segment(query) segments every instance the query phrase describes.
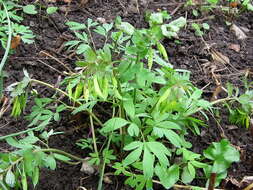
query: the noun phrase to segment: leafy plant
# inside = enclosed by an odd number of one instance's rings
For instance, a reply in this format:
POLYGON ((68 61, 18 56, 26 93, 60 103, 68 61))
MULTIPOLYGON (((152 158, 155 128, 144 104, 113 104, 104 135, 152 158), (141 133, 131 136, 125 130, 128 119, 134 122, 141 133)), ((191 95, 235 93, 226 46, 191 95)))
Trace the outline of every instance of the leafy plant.
MULTIPOLYGON (((115 170, 115 175, 124 174, 127 178, 126 183, 135 189, 152 188, 154 178, 158 179, 165 188, 170 188, 180 180, 187 185, 196 177, 196 170, 199 168, 203 169, 202 173, 209 175, 211 166, 203 162, 204 156, 191 151, 192 144, 185 139, 189 133, 199 135, 201 127, 206 127, 205 122, 194 116, 197 112, 208 119, 204 111, 211 111, 214 104, 233 99, 230 97, 211 103, 201 98, 203 91, 195 87, 190 80, 190 72, 186 70, 177 70, 169 63, 169 59, 166 49, 162 44, 163 39, 176 37, 179 31, 186 23, 185 18, 181 17, 171 22, 170 16, 164 12, 147 14, 149 28, 139 30, 129 23, 123 21, 118 17, 114 23, 100 24, 90 19, 85 23, 70 22, 66 23, 77 39, 65 43, 68 48, 75 49, 80 58, 76 63, 76 72, 69 71, 68 76, 64 78, 59 89, 45 82, 30 78, 26 71, 23 81, 12 85, 10 89, 13 100, 14 117, 20 115, 27 99, 19 97, 30 94, 30 84, 35 83, 49 87, 57 92, 54 96, 45 98, 35 97, 35 105, 27 119, 31 120, 30 126, 35 126, 28 131, 42 130, 51 122, 60 120, 60 112, 66 109, 71 110, 72 114, 77 114, 81 112, 89 119, 89 126, 92 137, 92 147, 89 141, 81 140, 77 145, 92 150, 89 163, 100 166, 100 177, 98 189, 102 189, 102 185, 105 166, 110 164, 115 170), (58 95, 65 95, 69 100, 70 104, 58 100, 58 95), (102 117, 105 113, 108 117, 102 117), (53 107, 52 102, 56 102, 53 107), (107 105, 104 109, 102 105, 107 105)), ((216 163, 210 155, 211 148, 206 151, 206 157, 216 163)), ((27 132, 28 130, 11 135, 16 136, 27 132)), ((229 145, 225 143, 224 148, 230 150, 229 145)))
POLYGON ((192 27, 195 31, 195 35, 197 36, 201 36, 205 33, 203 32, 210 29, 210 26, 206 23, 199 24, 195 23, 192 23, 191 27, 192 25, 192 27))
POLYGON ((52 136, 58 134, 52 130, 49 132, 44 131, 41 135, 41 138, 36 137, 32 131, 28 132, 26 137, 22 139, 18 140, 10 136, 11 137, 6 138, 6 142, 11 146, 16 148, 18 150, 8 153, 0 153, 0 188, 3 189, 11 189, 11 188, 27 190, 28 188, 28 183, 27 181, 29 177, 34 187, 38 184, 39 180, 39 174, 41 168, 48 168, 55 171, 56 165, 56 160, 58 160, 70 164, 77 164, 84 160, 60 150, 54 149, 48 147, 48 139, 52 136), (46 148, 41 148, 38 143, 42 144, 46 148), (78 162, 72 162, 72 160, 76 160, 78 162))
POLYGON ((246 92, 240 95, 239 93, 239 89, 237 88, 235 88, 230 84, 227 85, 229 96, 234 96, 235 98, 236 96, 235 101, 231 101, 227 104, 226 105, 228 108, 230 114, 229 116, 229 120, 232 124, 236 124, 240 126, 244 126, 247 128, 249 128, 251 120, 253 109, 253 97, 252 84, 248 85, 247 82, 245 82, 246 92))

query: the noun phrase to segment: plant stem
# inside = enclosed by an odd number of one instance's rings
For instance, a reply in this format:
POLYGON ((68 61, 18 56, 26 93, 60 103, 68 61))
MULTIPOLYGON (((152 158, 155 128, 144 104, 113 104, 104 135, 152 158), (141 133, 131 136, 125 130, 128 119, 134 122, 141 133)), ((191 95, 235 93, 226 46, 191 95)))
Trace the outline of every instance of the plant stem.
MULTIPOLYGON (((236 98, 234 97, 229 97, 225 98, 219 99, 218 100, 211 102, 212 107, 213 105, 228 101, 232 100, 236 100, 236 98)), ((194 114, 204 109, 205 108, 201 107, 199 108, 194 112, 190 112, 192 113, 185 115, 188 116, 193 115, 194 114)))
POLYGON ((6 15, 8 23, 8 37, 6 49, 3 57, 0 64, 0 99, 2 98, 3 92, 3 71, 2 71, 8 57, 9 52, 11 44, 12 33, 11 22, 10 20, 8 11, 4 2, 2 2, 6 15))
POLYGON ((2 2, 6 15, 8 23, 8 39, 6 48, 5 53, 1 61, 0 68, 0 73, 2 77, 2 70, 6 62, 9 52, 11 43, 12 33, 11 22, 10 20, 8 11, 4 2, 2 2))
MULTIPOLYGON (((100 177, 98 186, 97 190, 102 190, 103 181, 105 168, 106 162, 105 163, 106 158, 106 154, 105 155, 103 159, 103 165, 100 173, 100 177)), ((112 137, 113 133, 113 131, 110 135, 106 149, 106 153, 107 153, 108 149, 109 151, 110 144, 112 137)))
POLYGON ((66 152, 61 150, 52 148, 47 148, 49 149, 40 149, 33 152, 40 152, 38 151, 47 152, 52 152, 60 154, 70 158, 74 160, 83 161, 85 160, 81 158, 66 152))
POLYGON ((0 185, 3 189, 4 190, 8 190, 6 186, 5 185, 1 179, 0 181, 0 185))
POLYGON ((74 99, 67 94, 67 93, 60 89, 55 87, 52 85, 42 81, 34 79, 31 79, 30 82, 32 83, 33 82, 41 84, 50 88, 54 89, 54 90, 59 92, 72 99, 74 99))
POLYGON ((90 117, 90 121, 92 136, 94 148, 94 150, 97 156, 99 155, 98 152, 96 140, 95 131, 93 122, 93 118, 90 114, 89 119, 90 117))
POLYGON ((7 138, 16 136, 27 133, 31 131, 32 131, 42 128, 40 126, 36 126, 38 127, 30 128, 28 129, 20 132, 14 133, 4 136, 0 137, 0 140, 3 140, 7 138))

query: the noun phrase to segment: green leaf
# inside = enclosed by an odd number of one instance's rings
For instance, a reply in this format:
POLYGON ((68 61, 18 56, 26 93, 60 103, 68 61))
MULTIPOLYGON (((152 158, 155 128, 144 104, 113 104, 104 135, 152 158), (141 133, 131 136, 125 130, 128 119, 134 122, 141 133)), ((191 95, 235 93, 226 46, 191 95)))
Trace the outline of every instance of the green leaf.
POLYGON ((66 25, 70 27, 71 30, 81 30, 86 28, 86 25, 84 24, 79 24, 81 23, 70 21, 72 22, 67 22, 66 25))
POLYGON ((152 152, 153 152, 158 159, 161 164, 167 166, 169 165, 169 161, 167 157, 171 155, 170 151, 161 143, 159 142, 147 142, 146 144, 150 150, 152 152))
POLYGON ((106 30, 103 28, 105 27, 99 26, 97 27, 96 28, 94 31, 99 34, 103 36, 106 36, 106 30))
POLYGON ((159 51, 163 56, 166 61, 168 61, 168 57, 167 52, 164 46, 159 42, 157 42, 157 47, 159 51))
POLYGON ((166 167, 161 167, 163 166, 157 165, 155 168, 155 172, 163 186, 167 189, 170 189, 179 179, 179 166, 175 164, 169 167, 171 168, 167 169, 166 167))
POLYGON ((39 179, 39 167, 35 167, 33 172, 32 181, 34 188, 35 188, 38 183, 39 179))
POLYGON ((161 26, 161 28, 163 35, 169 38, 176 37, 177 37, 177 33, 179 32, 180 28, 184 27, 186 23, 186 19, 183 17, 179 17, 179 18, 173 21, 168 24, 165 24, 161 26))
POLYGON ((46 10, 47 14, 51 14, 55 13, 58 9, 58 7, 51 6, 53 7, 48 7, 46 10))
POLYGON ((131 123, 128 128, 128 130, 127 130, 129 135, 132 136, 138 136, 139 134, 139 130, 140 132, 138 125, 134 123, 131 123))
POLYGON ((135 107, 133 102, 133 98, 128 94, 127 93, 124 97, 123 102, 123 106, 127 114, 132 118, 134 117, 135 113, 135 107))
POLYGON ((115 117, 116 118, 113 118, 109 120, 105 123, 103 128, 102 129, 103 132, 107 133, 123 127, 128 124, 130 123, 124 119, 115 117))
POLYGON ((91 101, 89 102, 88 102, 84 104, 83 104, 75 109, 72 113, 74 115, 80 112, 85 111, 88 109, 92 108, 97 102, 95 101, 91 101))
POLYGON ((180 148, 183 143, 181 139, 178 134, 171 130, 164 130, 165 135, 168 140, 175 146, 179 148, 180 148))
POLYGON ((23 11, 27 14, 33 14, 31 15, 37 14, 36 7, 34 5, 30 4, 29 5, 23 6, 23 11))
POLYGON ((182 178, 183 183, 187 184, 191 182, 194 178, 194 176, 193 178, 187 166, 186 165, 183 169, 183 171, 181 175, 181 180, 182 178))
POLYGON ((140 147, 133 151, 129 154, 128 155, 123 161, 123 165, 126 166, 131 164, 138 160, 140 158, 143 148, 143 146, 140 146, 140 147))
POLYGON ((60 154, 55 153, 53 154, 55 158, 61 161, 68 161, 72 160, 68 157, 60 154))
POLYGON ((118 25, 116 25, 117 29, 118 29, 129 35, 133 35, 133 34, 135 30, 134 25, 133 27, 130 23, 126 22, 122 22, 118 25))
POLYGON ((136 149, 138 147, 143 146, 143 143, 140 141, 135 141, 133 142, 132 142, 124 147, 124 150, 128 151, 131 150, 136 149))
POLYGON ((93 79, 94 87, 96 94, 100 97, 104 99, 106 98, 104 96, 99 85, 98 79, 96 75, 93 79))
POLYGON ((24 166, 23 166, 21 178, 22 188, 22 190, 28 190, 27 178, 25 168, 24 170, 24 166))
POLYGON ((209 30, 210 28, 209 24, 205 23, 203 23, 202 26, 205 30, 209 30))
POLYGON ((160 12, 156 13, 152 13, 149 18, 151 24, 162 24, 163 22, 163 14, 160 12))
POLYGON ((196 167, 199 168, 203 168, 207 167, 207 164, 197 161, 193 160, 195 161, 191 161, 191 164, 196 167))
POLYGON ((230 144, 228 140, 224 139, 217 143, 213 143, 205 150, 204 151, 204 156, 209 159, 214 161, 213 170, 212 172, 217 173, 221 173, 225 171, 230 165, 233 162, 237 162, 240 160, 240 156, 239 151, 238 151, 233 147, 230 144))
POLYGON ((11 170, 10 168, 7 172, 6 177, 5 175, 5 180, 6 184, 10 187, 14 187, 15 183, 15 176, 11 170))
POLYGON ((143 165, 143 170, 145 178, 148 179, 152 178, 153 176, 154 168, 153 170, 154 166, 154 157, 150 152, 147 146, 144 145, 144 149, 143 162, 142 161, 143 165))
POLYGON ((191 163, 192 162, 188 162, 188 163, 187 167, 188 165, 188 170, 190 174, 194 179, 195 177, 196 172, 195 169, 191 163))
POLYGON ((55 170, 56 168, 56 163, 55 159, 53 155, 48 155, 45 159, 44 157, 45 165, 51 169, 51 170, 55 170))
POLYGON ((95 58, 94 51, 93 53, 89 45, 85 44, 80 44, 77 48, 76 53, 79 54, 85 54, 87 56, 86 60, 88 63, 89 61, 88 62, 87 59, 89 60, 93 60, 95 59, 94 56, 95 58), (86 51, 91 51, 87 53, 86 51), (92 57, 93 55, 94 57, 92 57))
POLYGON ((211 4, 216 4, 220 1, 218 0, 207 0, 207 2, 209 2, 211 4))

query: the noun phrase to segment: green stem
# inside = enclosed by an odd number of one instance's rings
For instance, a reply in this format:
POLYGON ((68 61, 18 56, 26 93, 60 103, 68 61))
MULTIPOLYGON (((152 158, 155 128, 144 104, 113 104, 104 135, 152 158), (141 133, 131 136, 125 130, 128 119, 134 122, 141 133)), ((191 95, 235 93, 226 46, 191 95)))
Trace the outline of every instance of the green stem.
POLYGON ((96 139, 95 131, 93 122, 93 118, 90 114, 89 119, 90 117, 90 121, 92 136, 93 142, 94 150, 97 156, 99 155, 98 152, 97 146, 96 139))
POLYGON ((8 11, 4 2, 2 2, 6 15, 8 23, 8 39, 6 48, 5 53, 1 61, 0 68, 0 73, 2 77, 2 70, 6 62, 9 52, 11 44, 12 32, 11 26, 11 22, 9 16, 8 11))
POLYGON ((61 150, 52 148, 47 148, 49 149, 40 149, 33 152, 40 152, 38 151, 47 152, 51 152, 60 154, 70 158, 74 160, 80 161, 84 161, 85 160, 81 158, 66 152, 61 150))
POLYGON ((55 87, 52 85, 42 81, 34 79, 31 79, 30 82, 32 83, 33 82, 41 84, 50 88, 54 89, 54 90, 59 92, 72 99, 74 99, 67 94, 67 93, 60 89, 55 87))
POLYGON ((4 136, 0 137, 0 140, 3 140, 7 138, 16 136, 27 133, 31 131, 32 131, 42 128, 40 126, 36 126, 38 127, 30 128, 28 129, 20 132, 14 133, 4 136))
POLYGON ((2 71, 4 66, 6 62, 8 57, 11 44, 12 33, 11 22, 9 16, 8 11, 4 2, 2 2, 6 15, 8 23, 8 37, 7 44, 4 55, 1 61, 0 66, 0 99, 2 98, 3 92, 3 73, 2 71))
MULTIPOLYGON (((237 100, 237 98, 233 97, 229 97, 225 98, 219 99, 218 100, 211 102, 211 106, 213 106, 213 105, 221 103, 232 100, 237 100)), ((204 109, 205 108, 201 107, 196 110, 197 111, 191 112, 192 113, 185 115, 188 116, 193 115, 194 114, 204 109)))
MULTIPOLYGON (((105 156, 103 159, 103 165, 100 173, 100 177, 98 186, 97 190, 102 190, 103 182, 105 168, 106 162, 105 163, 106 157, 106 153, 105 156)), ((106 149, 106 152, 109 150, 110 144, 112 137, 113 133, 110 134, 110 135, 106 149)))
POLYGON ((0 185, 3 189, 4 190, 8 190, 6 186, 5 185, 1 179, 0 181, 0 185))

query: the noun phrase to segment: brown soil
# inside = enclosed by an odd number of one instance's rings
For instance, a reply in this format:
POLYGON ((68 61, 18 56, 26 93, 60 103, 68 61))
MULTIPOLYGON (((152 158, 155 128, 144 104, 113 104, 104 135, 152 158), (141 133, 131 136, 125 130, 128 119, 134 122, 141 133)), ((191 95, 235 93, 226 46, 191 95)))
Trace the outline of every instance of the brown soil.
MULTIPOLYGON (((35 16, 26 16, 24 23, 30 26, 36 36, 34 45, 20 45, 14 54, 10 56, 9 61, 5 68, 8 72, 10 76, 6 81, 6 86, 21 79, 23 75, 22 68, 27 69, 29 74, 35 78, 55 84, 60 75, 40 62, 42 61, 60 70, 63 70, 62 66, 52 59, 42 55, 40 51, 46 51, 63 62, 71 66, 74 65, 75 58, 70 58, 69 53, 64 50, 59 51, 59 49, 64 42, 69 39, 70 33, 67 27, 64 23, 71 21, 85 22, 87 18, 97 19, 99 17, 104 18, 107 22, 113 21, 116 16, 121 16, 123 20, 127 21, 138 27, 147 27, 143 17, 145 10, 168 10, 168 12, 172 12, 177 8, 179 4, 175 2, 168 2, 164 0, 145 1, 140 1, 139 7, 139 11, 126 0, 102 0, 102 4, 91 1, 81 7, 78 2, 73 1, 69 7, 63 3, 53 4, 60 7, 60 12, 47 16, 44 10, 35 16), (70 10, 66 16, 66 9, 70 10)), ((242 76, 237 73, 246 69, 253 69, 253 13, 240 15, 240 18, 235 19, 235 24, 248 28, 249 32, 247 33, 248 39, 244 41, 237 40, 220 15, 216 16, 213 20, 206 20, 212 29, 203 36, 204 40, 194 35, 194 31, 184 29, 178 36, 182 44, 177 44, 169 40, 164 41, 171 62, 175 68, 186 69, 192 71, 192 80, 195 85, 200 88, 207 86, 204 90, 205 99, 210 99, 216 87, 215 81, 209 73, 205 74, 203 64, 200 60, 205 59, 210 60, 210 56, 206 52, 202 51, 205 46, 204 41, 208 44, 212 44, 215 49, 230 59, 230 65, 225 65, 223 70, 215 73, 220 76, 220 81, 224 84, 229 81, 237 86, 242 87, 242 76), (228 47, 231 43, 240 45, 240 51, 236 52, 228 47)), ((88 176, 80 171, 80 166, 70 166, 59 163, 56 171, 51 171, 44 169, 41 174, 40 181, 36 188, 38 190, 76 190, 82 186, 89 190, 97 188, 98 176, 88 176)), ((227 122, 227 113, 222 111, 222 116, 219 118, 221 126, 225 134, 232 144, 240 149, 242 156, 241 162, 234 164, 229 171, 229 177, 237 179, 239 181, 245 176, 253 176, 253 140, 249 133, 246 129, 238 127, 231 129, 231 125, 227 122)), ((82 157, 87 157, 86 152, 84 152, 75 145, 76 141, 81 138, 88 132, 84 129, 54 137, 50 143, 51 147, 59 148, 82 157)), ((206 123, 210 126, 202 129, 201 136, 195 136, 190 139, 194 145, 194 151, 200 152, 209 145, 212 141, 219 141, 222 137, 219 125, 210 115, 210 120, 206 123)), ((7 112, 0 122, 0 136, 25 129, 27 125, 27 121, 22 118, 17 120, 9 117, 7 112)), ((70 122, 71 119, 66 112, 64 119, 59 123, 54 125, 54 130, 64 131, 68 131, 76 125, 70 122)), ((110 176, 114 184, 105 184, 104 189, 122 190, 130 188, 124 186, 122 177, 110 176)), ((174 14, 175 17, 184 16, 187 11, 188 19, 194 19, 190 10, 181 7, 174 14)), ((43 87, 36 87, 42 97, 52 94, 51 91, 43 87)), ((4 151, 9 148, 1 142, 0 151, 4 151)), ((202 180, 195 180, 194 185, 204 185, 202 180)), ((227 189, 237 189, 231 184, 227 184, 227 189)), ((159 185, 154 189, 162 189, 159 185)), ((46 4, 43 0, 42 4, 46 4)))

